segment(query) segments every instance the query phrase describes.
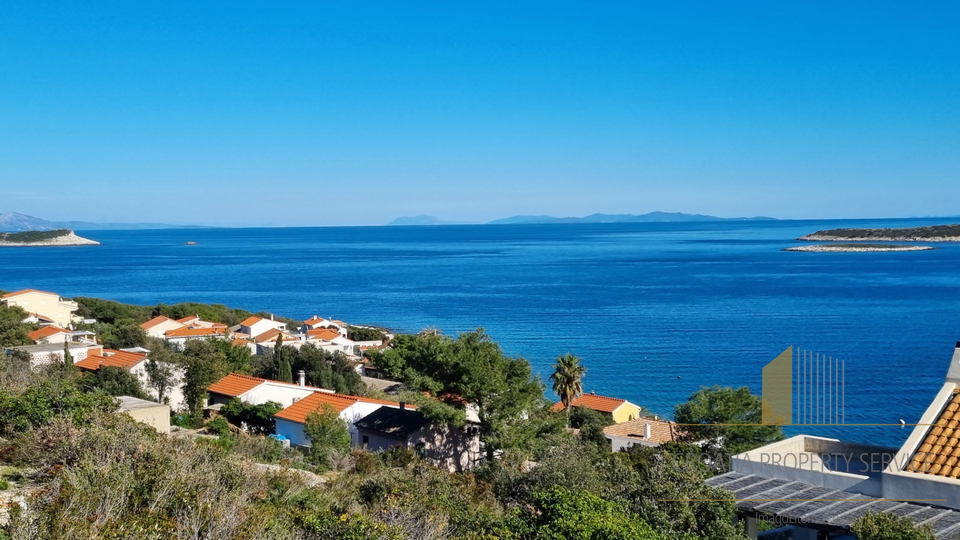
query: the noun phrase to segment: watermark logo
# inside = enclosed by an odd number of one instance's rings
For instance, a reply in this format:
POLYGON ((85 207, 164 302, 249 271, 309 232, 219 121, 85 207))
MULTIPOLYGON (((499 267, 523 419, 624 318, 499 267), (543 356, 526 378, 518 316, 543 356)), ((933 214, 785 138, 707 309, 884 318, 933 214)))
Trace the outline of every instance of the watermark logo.
POLYGON ((790 346, 762 368, 762 425, 845 425, 845 361, 790 346))

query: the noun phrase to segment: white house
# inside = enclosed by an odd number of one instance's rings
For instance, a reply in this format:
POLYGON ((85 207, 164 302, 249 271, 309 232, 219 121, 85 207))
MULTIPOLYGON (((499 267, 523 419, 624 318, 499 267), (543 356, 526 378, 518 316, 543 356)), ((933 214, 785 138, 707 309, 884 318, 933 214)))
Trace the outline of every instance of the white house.
POLYGON ((45 343, 63 343, 68 341, 72 341, 72 331, 61 328, 55 325, 49 325, 28 333, 31 340, 38 344, 45 343))
MULTIPOLYGON (((117 367, 128 371, 137 377, 146 392, 154 399, 160 399, 157 390, 151 387, 147 370, 148 355, 142 352, 135 352, 131 350, 120 350, 104 349, 98 354, 89 354, 83 359, 74 363, 76 367, 86 371, 96 371, 105 366, 117 367)), ((185 405, 185 400, 182 390, 182 386, 184 375, 184 369, 179 366, 168 365, 171 369, 173 375, 170 388, 166 390, 165 399, 172 410, 182 409, 185 405)))
POLYGON ((146 332, 148 336, 156 338, 164 338, 165 334, 170 331, 186 328, 186 324, 177 321, 164 316, 158 316, 140 325, 146 332))
POLYGON ((313 317, 305 321, 302 330, 305 333, 311 330, 326 328, 334 329, 341 335, 346 337, 348 332, 348 324, 341 321, 337 321, 331 320, 314 315, 313 317))
POLYGON ((258 405, 272 401, 287 407, 317 391, 332 393, 334 391, 306 386, 304 373, 300 371, 298 383, 289 383, 233 373, 226 376, 207 388, 209 396, 208 405, 224 404, 236 397, 247 404, 258 405))
POLYGON ((633 446, 658 446, 665 443, 678 441, 679 432, 675 423, 654 418, 643 417, 638 419, 631 420, 621 423, 608 426, 603 430, 605 436, 611 444, 611 451, 616 452, 628 449, 633 446))
MULTIPOLYGON (((10 347, 4 350, 11 353, 14 351, 21 351, 29 355, 31 368, 36 368, 53 363, 63 363, 64 343, 45 343, 37 345, 10 347)), ((85 358, 90 354, 97 354, 102 350, 102 346, 88 342, 80 343, 69 342, 66 344, 69 349, 71 357, 75 363, 85 358)))
POLYGON ((19 307, 28 312, 52 321, 56 325, 65 328, 69 327, 77 318, 72 314, 80 308, 76 302, 65 300, 55 293, 28 289, 10 293, 0 297, 0 302, 13 306, 19 307))
POLYGON ((259 336, 270 330, 287 331, 286 324, 272 319, 267 319, 257 316, 250 316, 239 324, 240 332, 244 333, 250 336, 259 336))
POLYGON ((322 349, 332 352, 338 351, 349 354, 353 354, 356 343, 340 334, 338 331, 328 328, 320 328, 307 331, 307 341, 312 342, 322 349))

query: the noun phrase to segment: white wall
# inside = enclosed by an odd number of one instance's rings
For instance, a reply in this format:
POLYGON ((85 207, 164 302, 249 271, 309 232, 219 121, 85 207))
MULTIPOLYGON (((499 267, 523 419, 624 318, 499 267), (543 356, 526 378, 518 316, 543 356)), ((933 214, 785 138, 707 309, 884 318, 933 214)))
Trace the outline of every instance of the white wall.
POLYGON ((255 405, 263 404, 269 401, 278 402, 285 408, 290 406, 297 401, 312 394, 317 389, 309 387, 302 387, 295 385, 286 385, 267 382, 257 387, 243 395, 241 399, 246 402, 255 405))

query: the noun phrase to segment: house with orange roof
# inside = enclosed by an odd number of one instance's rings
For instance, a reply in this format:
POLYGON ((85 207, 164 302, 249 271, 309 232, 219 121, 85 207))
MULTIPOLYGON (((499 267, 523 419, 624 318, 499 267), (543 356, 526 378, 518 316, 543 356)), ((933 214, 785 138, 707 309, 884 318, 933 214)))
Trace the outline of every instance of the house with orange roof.
POLYGON ((309 331, 323 328, 327 328, 335 330, 341 335, 345 337, 347 336, 347 324, 341 321, 335 321, 314 315, 314 316, 305 321, 301 330, 304 334, 309 331))
POLYGON ((259 336, 270 330, 275 330, 284 332, 288 331, 286 323, 274 320, 272 314, 270 319, 257 316, 250 316, 239 324, 239 331, 250 336, 259 336))
POLYGON ((347 425, 354 445, 361 445, 362 441, 355 423, 383 407, 411 409, 415 407, 398 402, 338 394, 327 391, 317 391, 300 399, 275 415, 275 430, 276 434, 287 438, 293 446, 310 446, 310 441, 303 431, 307 418, 312 412, 321 412, 326 407, 330 407, 337 411, 340 417, 347 425))
POLYGON ((27 317, 24 318, 22 322, 29 323, 38 324, 42 326, 50 325, 56 323, 51 318, 35 313, 28 313, 27 317))
MULTIPOLYGON (((576 397, 571 403, 571 407, 583 407, 591 409, 606 415, 612 419, 614 423, 621 423, 630 421, 640 417, 641 407, 623 399, 597 395, 593 391, 576 397)), ((557 402, 552 409, 555 413, 563 410, 564 406, 562 402, 557 402)))
POLYGON ((169 343, 175 347, 182 350, 187 341, 201 339, 231 338, 228 329, 222 325, 220 326, 207 327, 201 326, 187 326, 165 332, 164 339, 169 343))
POLYGON ((21 308, 25 311, 42 317, 63 328, 68 328, 72 323, 80 321, 78 317, 73 314, 80 309, 76 302, 66 300, 55 293, 30 289, 26 289, 3 295, 0 299, 0 303, 21 308))
POLYGON ((301 370, 297 373, 297 381, 291 383, 234 373, 229 374, 206 388, 209 396, 208 406, 213 407, 224 404, 234 398, 239 399, 243 402, 254 405, 258 405, 273 401, 286 407, 315 392, 333 393, 334 391, 306 385, 305 371, 301 370))
POLYGON ((49 325, 28 333, 31 340, 38 344, 43 343, 63 343, 67 341, 72 341, 71 337, 72 332, 54 325, 49 325))
POLYGON ((313 343, 320 348, 332 352, 342 352, 346 354, 353 354, 356 343, 340 334, 337 330, 329 328, 316 328, 318 329, 308 330, 306 336, 307 341, 313 343))
POLYGON ((193 315, 176 320, 185 326, 193 328, 227 328, 226 324, 202 320, 198 315, 193 315))
POLYGON ((171 410, 179 410, 185 406, 185 400, 182 390, 182 384, 185 372, 181 366, 164 363, 163 367, 169 370, 171 374, 171 384, 169 388, 164 388, 163 397, 153 385, 148 373, 148 354, 138 348, 125 350, 103 349, 97 353, 89 354, 81 360, 74 362, 75 367, 88 372, 95 372, 104 367, 114 367, 128 371, 136 377, 143 388, 152 399, 169 404, 171 410))
POLYGON ((666 443, 679 441, 680 431, 674 422, 663 420, 656 417, 643 417, 608 426, 603 431, 605 436, 611 444, 611 452, 624 451, 634 446, 658 446, 666 443))
POLYGON ((140 325, 142 329, 144 329, 148 336, 156 338, 164 338, 167 332, 184 328, 188 325, 161 315, 154 318, 140 325))

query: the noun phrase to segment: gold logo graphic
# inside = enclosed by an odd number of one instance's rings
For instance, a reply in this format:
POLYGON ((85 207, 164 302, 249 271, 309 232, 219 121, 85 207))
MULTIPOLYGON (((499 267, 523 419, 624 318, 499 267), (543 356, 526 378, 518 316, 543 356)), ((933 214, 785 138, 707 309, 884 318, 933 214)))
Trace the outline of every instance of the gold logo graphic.
POLYGON ((845 363, 835 358, 795 348, 791 346, 762 368, 762 425, 842 425, 845 418, 845 363))

